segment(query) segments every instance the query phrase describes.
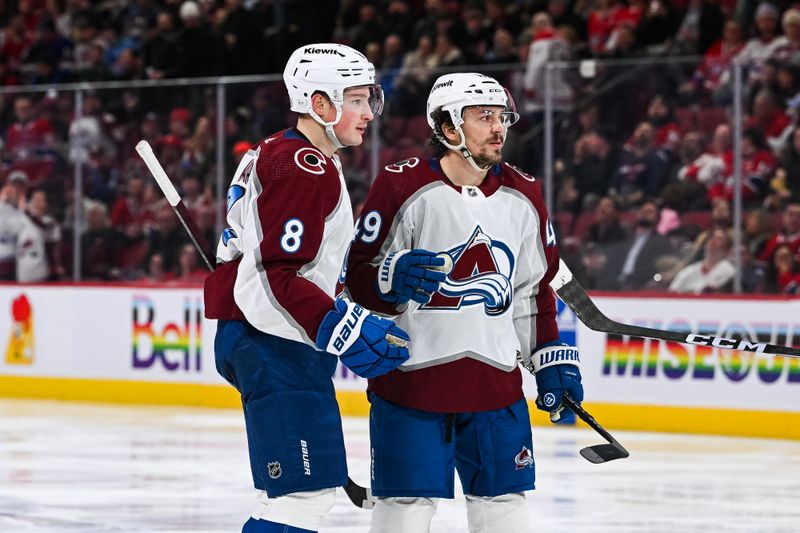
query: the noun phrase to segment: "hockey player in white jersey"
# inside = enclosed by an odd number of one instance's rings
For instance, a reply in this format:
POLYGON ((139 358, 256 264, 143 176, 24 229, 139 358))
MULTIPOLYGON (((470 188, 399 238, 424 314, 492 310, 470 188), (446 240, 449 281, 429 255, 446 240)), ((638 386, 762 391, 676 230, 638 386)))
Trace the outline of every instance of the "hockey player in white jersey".
POLYGON ((427 113, 437 157, 426 161, 414 157, 386 167, 378 174, 366 201, 350 253, 346 285, 355 302, 388 315, 413 338, 409 360, 393 373, 369 379, 373 494, 379 497, 372 516, 372 533, 420 533, 428 531, 439 498, 454 497, 454 471, 458 472, 466 499, 471 533, 520 533, 528 531, 528 512, 524 492, 535 488, 531 430, 518 358, 535 373, 538 389, 537 408, 551 412, 554 421, 575 419, 561 404, 564 392, 580 403, 583 398, 578 352, 560 341, 556 321, 555 296, 548 284, 556 273, 559 260, 555 236, 543 202, 540 182, 502 160, 501 153, 508 128, 518 120, 510 95, 496 80, 474 72, 444 75, 435 82, 428 99, 427 113), (453 266, 437 291, 416 290, 412 297, 397 292, 395 278, 397 262, 415 247, 446 253, 453 266))

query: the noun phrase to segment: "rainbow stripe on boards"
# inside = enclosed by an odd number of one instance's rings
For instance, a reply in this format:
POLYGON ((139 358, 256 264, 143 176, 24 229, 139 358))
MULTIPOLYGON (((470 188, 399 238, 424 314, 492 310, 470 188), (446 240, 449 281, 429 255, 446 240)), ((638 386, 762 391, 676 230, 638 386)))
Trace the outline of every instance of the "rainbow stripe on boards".
MULTIPOLYGON (((651 339, 633 338, 610 334, 606 337, 603 355, 602 375, 607 376, 624 376, 648 378, 662 377, 673 380, 683 379, 700 380, 722 380, 737 382, 754 378, 764 383, 785 382, 800 383, 800 359, 743 351, 728 350, 699 345, 690 345, 674 342, 651 339)), ((800 338, 800 325, 790 327, 786 324, 722 324, 710 321, 699 323, 696 328, 683 320, 664 325, 657 323, 634 323, 640 326, 677 331, 687 331, 724 337, 746 336, 752 339, 773 344, 792 345, 794 338, 800 338)))

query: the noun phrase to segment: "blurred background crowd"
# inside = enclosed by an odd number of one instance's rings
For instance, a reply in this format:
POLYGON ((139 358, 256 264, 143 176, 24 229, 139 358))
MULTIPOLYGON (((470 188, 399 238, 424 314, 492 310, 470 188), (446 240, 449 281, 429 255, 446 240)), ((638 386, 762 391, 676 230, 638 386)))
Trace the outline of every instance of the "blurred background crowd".
POLYGON ((0 0, 0 280, 30 281, 199 282, 205 274, 187 237, 136 155, 134 146, 139 139, 149 140, 210 243, 217 241, 225 202, 224 191, 241 155, 257 140, 294 123, 279 73, 290 53, 303 43, 338 41, 360 49, 377 67, 388 105, 365 146, 341 153, 356 214, 377 168, 410 157, 426 157, 429 131, 423 112, 432 80, 444 71, 471 70, 493 75, 513 92, 522 120, 510 130, 505 159, 536 175, 552 171, 551 209, 564 258, 587 289, 648 290, 700 293, 733 291, 735 274, 744 292, 796 294, 800 287, 800 6, 787 1, 713 0, 338 0, 0 0), (744 208, 738 249, 733 244, 736 139, 741 147, 741 196, 744 208), (551 117, 553 166, 545 170, 545 112, 551 117), (734 123, 737 90, 741 97, 741 124, 734 123))

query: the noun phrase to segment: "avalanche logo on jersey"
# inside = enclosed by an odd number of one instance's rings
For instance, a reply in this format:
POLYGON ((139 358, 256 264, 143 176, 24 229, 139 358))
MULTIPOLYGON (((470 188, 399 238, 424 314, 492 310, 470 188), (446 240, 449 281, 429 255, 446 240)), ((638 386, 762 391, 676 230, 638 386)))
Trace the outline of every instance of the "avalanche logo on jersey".
POLYGON ((511 280, 515 264, 514 256, 507 245, 488 236, 478 225, 466 243, 448 251, 454 262, 453 269, 429 302, 419 308, 427 310, 453 310, 472 305, 483 305, 487 315, 494 316, 501 315, 511 306, 513 291, 511 280))

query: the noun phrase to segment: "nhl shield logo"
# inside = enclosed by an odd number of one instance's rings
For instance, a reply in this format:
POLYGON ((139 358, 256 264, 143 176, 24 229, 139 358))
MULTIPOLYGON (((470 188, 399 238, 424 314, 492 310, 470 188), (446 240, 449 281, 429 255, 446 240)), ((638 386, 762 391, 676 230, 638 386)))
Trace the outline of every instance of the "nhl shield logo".
POLYGON ((528 466, 533 467, 534 463, 534 460, 530 451, 527 447, 523 446, 522 449, 515 457, 516 470, 520 470, 528 466))
POLYGON ((282 473, 280 462, 274 462, 268 463, 268 473, 270 478, 275 479, 279 478, 282 473))

